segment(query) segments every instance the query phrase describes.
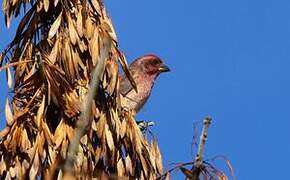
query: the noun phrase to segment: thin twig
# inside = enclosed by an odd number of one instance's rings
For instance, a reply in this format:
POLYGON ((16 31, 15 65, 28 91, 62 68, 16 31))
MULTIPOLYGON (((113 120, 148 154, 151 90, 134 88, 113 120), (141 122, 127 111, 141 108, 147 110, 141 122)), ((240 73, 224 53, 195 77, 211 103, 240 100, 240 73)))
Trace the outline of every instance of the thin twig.
POLYGON ((104 71, 105 65, 105 61, 107 58, 109 54, 109 50, 111 49, 111 40, 107 38, 104 41, 103 49, 102 50, 97 64, 93 70, 92 76, 91 78, 90 87, 88 92, 83 103, 82 110, 79 121, 77 123, 77 127, 74 139, 73 140, 70 144, 69 147, 66 162, 65 160, 64 171, 67 173, 72 173, 73 171, 73 166, 74 160, 78 150, 79 143, 81 138, 85 132, 88 125, 89 119, 94 98, 97 94, 98 85, 104 71))
POLYGON ((167 172, 168 173, 171 173, 173 171, 181 168, 182 167, 194 164, 194 162, 189 162, 185 163, 178 163, 172 168, 168 170, 163 174, 157 178, 157 180, 164 179, 162 178, 166 177, 167 172))
POLYGON ((199 176, 203 167, 203 158, 204 146, 207 139, 208 130, 210 123, 211 125, 212 118, 210 117, 206 117, 203 122, 203 127, 202 132, 200 138, 200 140, 197 153, 195 160, 194 167, 192 168, 193 180, 199 180, 199 176))
POLYGON ((24 61, 20 61, 12 63, 7 64, 4 66, 0 67, 0 71, 2 71, 3 70, 11 67, 14 66, 25 63, 34 62, 36 61, 34 60, 26 60, 24 61))

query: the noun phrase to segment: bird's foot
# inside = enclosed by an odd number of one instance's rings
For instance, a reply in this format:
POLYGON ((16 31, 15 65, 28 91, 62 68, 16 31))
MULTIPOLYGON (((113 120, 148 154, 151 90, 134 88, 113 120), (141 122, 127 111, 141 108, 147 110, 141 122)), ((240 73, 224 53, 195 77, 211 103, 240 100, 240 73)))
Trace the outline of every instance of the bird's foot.
POLYGON ((145 133, 149 127, 154 126, 155 123, 152 121, 136 121, 137 124, 140 129, 143 133, 145 133))

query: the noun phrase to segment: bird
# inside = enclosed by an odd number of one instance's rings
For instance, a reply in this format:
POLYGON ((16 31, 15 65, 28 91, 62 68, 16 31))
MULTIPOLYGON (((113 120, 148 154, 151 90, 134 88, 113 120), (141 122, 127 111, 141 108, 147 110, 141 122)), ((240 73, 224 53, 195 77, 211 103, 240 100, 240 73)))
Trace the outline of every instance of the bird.
POLYGON ((156 79, 161 73, 168 72, 170 71, 169 67, 165 64, 162 61, 158 56, 152 54, 148 54, 134 60, 129 66, 129 70, 131 75, 135 82, 137 87, 137 91, 135 90, 125 74, 121 76, 119 91, 122 94, 124 102, 122 104, 127 108, 133 110, 137 113, 140 111, 149 98, 156 79))

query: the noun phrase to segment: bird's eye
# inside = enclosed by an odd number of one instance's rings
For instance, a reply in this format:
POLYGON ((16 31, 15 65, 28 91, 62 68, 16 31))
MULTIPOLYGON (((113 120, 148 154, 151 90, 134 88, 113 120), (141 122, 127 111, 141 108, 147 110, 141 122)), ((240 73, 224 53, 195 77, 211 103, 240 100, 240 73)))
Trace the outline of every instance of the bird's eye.
POLYGON ((152 65, 158 65, 160 62, 158 60, 154 60, 153 62, 152 60, 152 65))

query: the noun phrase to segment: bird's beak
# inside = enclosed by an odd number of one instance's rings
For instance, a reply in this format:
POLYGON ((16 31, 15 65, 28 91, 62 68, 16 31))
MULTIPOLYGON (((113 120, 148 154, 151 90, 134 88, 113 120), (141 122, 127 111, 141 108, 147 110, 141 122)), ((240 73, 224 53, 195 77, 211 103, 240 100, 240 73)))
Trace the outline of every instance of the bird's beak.
POLYGON ((159 69, 160 72, 166 72, 170 71, 169 67, 167 65, 163 64, 161 64, 158 69, 159 69))

